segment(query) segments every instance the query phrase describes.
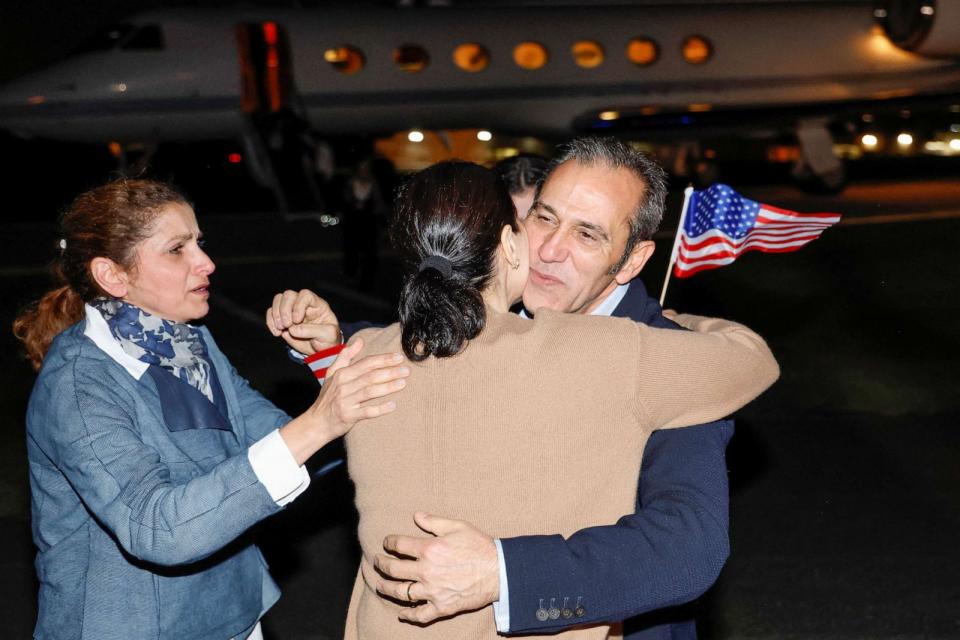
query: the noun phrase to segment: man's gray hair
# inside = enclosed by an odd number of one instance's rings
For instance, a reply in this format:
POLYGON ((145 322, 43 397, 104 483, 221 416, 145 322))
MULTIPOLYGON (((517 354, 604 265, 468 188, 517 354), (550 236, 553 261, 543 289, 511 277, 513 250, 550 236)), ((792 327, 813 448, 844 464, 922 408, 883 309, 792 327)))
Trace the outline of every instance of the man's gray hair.
POLYGON ((667 188, 667 175, 660 165, 648 155, 613 137, 582 137, 571 140, 561 148, 561 154, 555 158, 545 178, 540 184, 544 183, 559 165, 572 160, 587 166, 602 166, 614 169, 625 169, 633 173, 643 184, 643 193, 629 221, 629 234, 623 255, 611 271, 612 275, 621 269, 640 240, 649 240, 658 229, 662 219, 667 188))

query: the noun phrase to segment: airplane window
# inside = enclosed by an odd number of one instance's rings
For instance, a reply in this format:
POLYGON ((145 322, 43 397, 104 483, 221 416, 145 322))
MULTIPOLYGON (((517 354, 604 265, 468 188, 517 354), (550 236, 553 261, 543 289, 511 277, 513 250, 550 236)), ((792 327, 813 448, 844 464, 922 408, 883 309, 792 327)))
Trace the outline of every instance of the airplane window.
POLYGON ((489 64, 490 58, 489 53, 486 48, 477 43, 465 43, 456 47, 453 53, 453 60, 458 67, 469 72, 478 72, 484 70, 489 64))
POLYGON ((519 67, 530 70, 538 69, 544 66, 548 59, 548 53, 545 47, 541 44, 537 42, 528 41, 519 43, 514 49, 513 54, 514 61, 519 67))
POLYGON ((143 51, 147 50, 158 51, 164 49, 164 40, 163 33, 159 25, 144 25, 139 27, 135 33, 125 40, 121 46, 121 50, 139 50, 143 51))
POLYGON ((393 51, 393 57, 394 61, 401 70, 412 73, 420 72, 428 66, 429 62, 429 55, 425 49, 418 45, 405 44, 398 47, 393 51))
POLYGON ((135 28, 132 24, 125 23, 111 26, 99 32, 84 42, 76 49, 75 53, 89 53, 107 51, 114 48, 130 34, 135 28))
POLYGON ((583 68, 593 68, 598 66, 604 61, 604 52, 603 48, 598 42, 590 40, 582 40, 574 43, 571 48, 571 53, 576 64, 583 68))
POLYGON ((365 64, 365 58, 362 52, 351 46, 347 45, 343 45, 338 47, 327 49, 324 53, 324 59, 336 70, 345 74, 353 74, 362 70, 365 64))
POLYGON ((659 47, 656 41, 645 37, 637 37, 630 40, 627 46, 627 58, 634 64, 640 66, 646 66, 655 62, 659 57, 659 47))
POLYGON ((713 51, 710 41, 702 36, 694 35, 686 38, 683 43, 682 50, 683 56, 686 61, 691 64, 697 65, 706 63, 712 56, 713 51))

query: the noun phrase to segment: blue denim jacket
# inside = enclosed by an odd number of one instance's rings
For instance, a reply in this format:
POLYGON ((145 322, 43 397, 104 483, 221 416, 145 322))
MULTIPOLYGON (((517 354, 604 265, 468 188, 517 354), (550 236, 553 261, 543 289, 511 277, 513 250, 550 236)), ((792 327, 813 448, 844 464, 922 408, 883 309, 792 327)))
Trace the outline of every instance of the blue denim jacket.
POLYGON ((173 401, 156 374, 146 376, 149 366, 124 355, 97 313, 88 308, 86 319, 63 332, 53 341, 33 390, 27 412, 27 441, 32 497, 32 530, 38 552, 35 563, 40 586, 35 639, 124 640, 154 638, 213 640, 245 637, 280 594, 258 549, 241 535, 253 524, 281 509, 255 475, 246 454, 249 446, 290 419, 250 387, 230 365, 205 328, 201 330, 226 404, 228 425, 210 428, 194 402, 173 401), (174 431, 168 425, 172 418, 180 424, 174 431))

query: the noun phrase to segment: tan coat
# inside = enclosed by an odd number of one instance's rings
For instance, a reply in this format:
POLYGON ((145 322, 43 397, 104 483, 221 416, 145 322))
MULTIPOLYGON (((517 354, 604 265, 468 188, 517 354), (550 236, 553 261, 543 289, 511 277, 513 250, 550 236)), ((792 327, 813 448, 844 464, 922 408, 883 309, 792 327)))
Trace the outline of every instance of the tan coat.
MULTIPOLYGON (((611 523, 634 509, 643 448, 652 430, 710 422, 730 414, 755 397, 776 379, 779 369, 762 339, 742 326, 722 321, 685 317, 679 321, 709 334, 650 328, 626 319, 571 315, 541 310, 534 321, 490 312, 485 330, 457 356, 411 363, 412 372, 394 413, 360 424, 347 435, 349 471, 356 488, 362 561, 348 615, 346 637, 372 640, 497 638, 491 607, 421 627, 397 621, 399 605, 376 594, 373 560, 387 534, 422 535, 411 519, 417 510, 469 521, 495 537, 560 533, 566 536, 584 527, 611 523)), ((398 324, 380 330, 364 331, 365 354, 400 351, 398 324)), ((606 638, 611 627, 602 625, 550 635, 556 638, 606 638)))

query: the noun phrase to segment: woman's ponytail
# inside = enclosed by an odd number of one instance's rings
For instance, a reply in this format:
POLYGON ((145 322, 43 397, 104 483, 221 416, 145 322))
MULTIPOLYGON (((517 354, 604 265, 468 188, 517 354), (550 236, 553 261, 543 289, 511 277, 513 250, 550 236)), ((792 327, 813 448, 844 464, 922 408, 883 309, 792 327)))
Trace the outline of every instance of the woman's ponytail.
POLYGON ((18 315, 13 324, 13 334, 23 342, 27 358, 35 369, 39 369, 54 337, 68 327, 77 322, 84 316, 84 300, 68 285, 63 285, 46 293, 37 301, 29 305, 18 315))
POLYGON ((396 216, 390 232, 394 245, 405 254, 412 271, 405 281, 401 292, 399 308, 402 349, 412 361, 420 361, 430 356, 447 357, 457 354, 483 329, 487 317, 482 293, 493 277, 496 267, 495 258, 503 226, 516 226, 514 207, 506 189, 491 171, 475 164, 451 160, 434 165, 414 175, 398 194, 396 216))
POLYGON ((467 286, 451 277, 447 278, 439 271, 433 268, 426 268, 408 278, 401 290, 399 316, 402 328, 401 341, 404 352, 412 361, 420 361, 431 355, 438 357, 449 357, 459 352, 467 341, 477 336, 485 323, 485 307, 480 293, 475 287, 467 286))

